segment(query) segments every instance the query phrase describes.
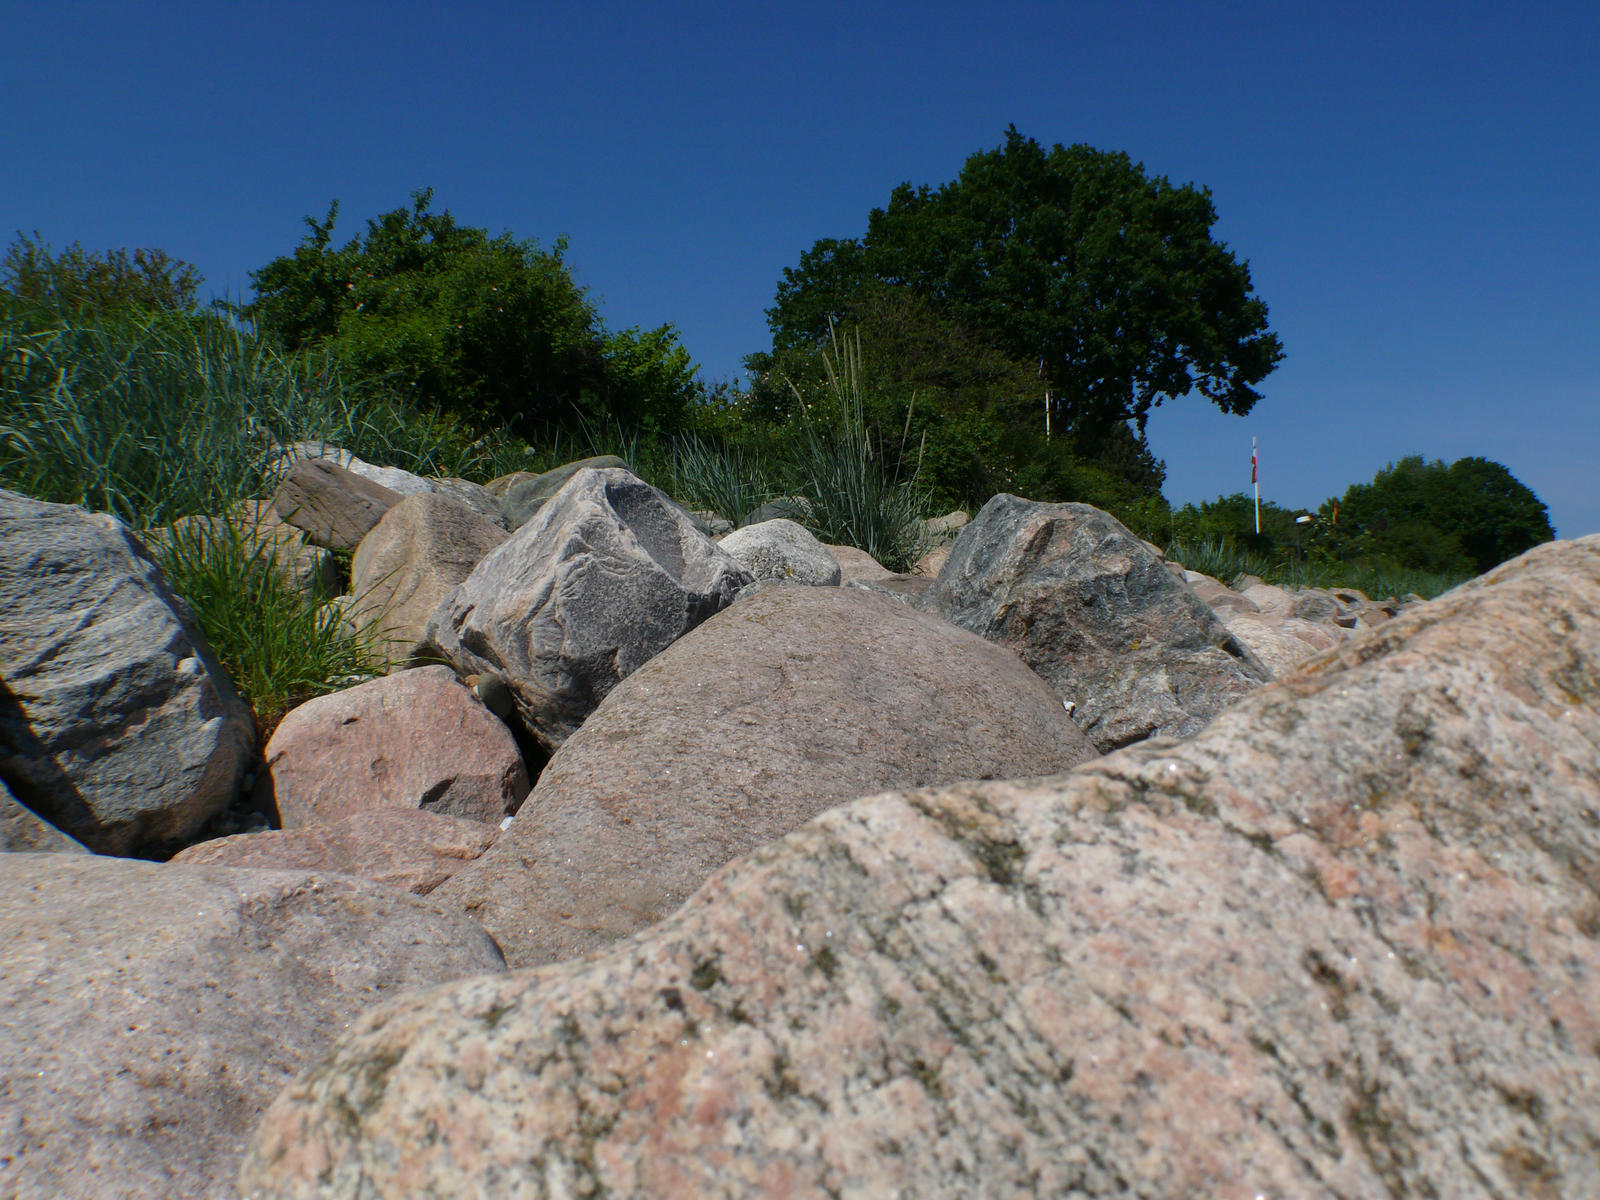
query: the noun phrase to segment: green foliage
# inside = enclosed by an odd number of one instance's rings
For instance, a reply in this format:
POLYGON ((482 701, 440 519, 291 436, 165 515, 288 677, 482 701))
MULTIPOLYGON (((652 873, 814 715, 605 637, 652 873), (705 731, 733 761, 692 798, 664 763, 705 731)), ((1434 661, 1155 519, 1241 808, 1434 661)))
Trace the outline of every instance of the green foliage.
POLYGON ((239 691, 255 710, 259 736, 264 743, 286 712, 309 699, 338 689, 353 679, 383 673, 383 652, 369 636, 353 636, 344 630, 339 610, 297 590, 286 574, 272 563, 271 540, 255 536, 248 523, 234 514, 218 520, 180 524, 159 541, 156 556, 171 587, 188 602, 209 644, 239 691))
POLYGON ((673 441, 669 490, 674 497, 692 509, 712 511, 738 526, 744 524, 755 510, 778 496, 780 491, 766 462, 754 451, 746 447, 722 443, 691 433, 673 441))
POLYGON ((159 249, 119 249, 101 253, 87 251, 76 241, 55 255, 36 231, 32 237, 19 233, 0 261, 0 289, 25 305, 66 314, 96 313, 111 309, 139 309, 163 312, 186 312, 194 309, 201 276, 192 265, 174 258, 159 249))
POLYGON ((1020 363, 1037 364, 1038 377, 1060 397, 1065 424, 1091 445, 1105 429, 1132 419, 1141 431, 1149 411, 1166 399, 1197 390, 1225 412, 1247 414, 1259 397, 1253 389, 1281 360, 1281 342, 1267 327, 1267 306, 1252 293, 1248 267, 1209 235, 1216 218, 1209 192, 1148 175, 1125 155, 1079 146, 1045 148, 1010 127, 1002 147, 970 156, 956 180, 937 189, 901 184, 885 208, 871 211, 865 238, 820 240, 782 277, 769 318, 775 353, 824 341, 830 321, 856 322, 883 291, 906 291, 986 338, 994 349, 1020 363))
POLYGON ((418 402, 448 410, 478 425, 511 425, 526 435, 549 427, 573 430, 582 420, 615 422, 647 429, 674 427, 694 392, 694 368, 670 324, 649 332, 632 329, 610 334, 564 262, 564 240, 545 251, 537 243, 458 224, 449 212, 429 212, 432 190, 414 192, 411 205, 368 220, 366 233, 335 250, 332 241, 337 201, 322 221, 306 218, 309 232, 294 252, 251 274, 256 297, 240 311, 290 350, 316 346, 327 350, 357 376, 384 379, 418 402))
MULTIPOLYGON (((1339 502, 1339 548, 1349 556, 1383 556, 1403 564, 1433 571, 1463 571, 1476 575, 1555 536, 1544 504, 1503 465, 1480 457, 1463 458, 1446 466, 1441 459, 1428 463, 1420 456, 1409 456, 1380 470, 1370 484, 1352 485, 1339 502)), ((1331 518, 1332 501, 1322 506, 1325 517, 1331 518)))
POLYGON ((481 439, 454 417, 420 410, 378 386, 346 378, 338 361, 317 350, 289 354, 215 315, 112 309, 71 318, 0 296, 0 484, 32 496, 112 513, 136 528, 164 524, 188 514, 214 511, 263 491, 267 441, 324 440, 371 460, 425 474, 490 475, 516 450, 503 439, 481 439))
POLYGON ((820 392, 793 385, 798 415, 798 435, 788 444, 784 468, 788 491, 805 501, 799 517, 823 542, 859 547, 891 570, 907 571, 922 553, 920 521, 928 511, 914 470, 905 474, 911 411, 907 412, 897 445, 885 437, 883 427, 871 421, 859 339, 837 339, 822 356, 827 388, 820 392))
MULTIPOLYGON (((1158 494, 1165 467, 1150 455, 1146 442, 1125 423, 1115 423, 1101 432, 1093 446, 1062 424, 1059 411, 1047 437, 1043 384, 1035 364, 1024 363, 996 349, 990 339, 903 289, 869 288, 862 293, 851 335, 861 344, 863 372, 872 382, 866 399, 869 421, 886 426, 911 413, 905 443, 916 450, 920 483, 933 507, 976 507, 998 492, 1014 492, 1041 500, 1084 500, 1108 506, 1158 494)), ((758 373, 750 407, 757 418, 793 426, 794 410, 789 382, 799 380, 815 389, 826 379, 821 348, 802 342, 768 355, 751 356, 758 373)), ((891 468, 913 469, 894 459, 889 445, 891 468)))

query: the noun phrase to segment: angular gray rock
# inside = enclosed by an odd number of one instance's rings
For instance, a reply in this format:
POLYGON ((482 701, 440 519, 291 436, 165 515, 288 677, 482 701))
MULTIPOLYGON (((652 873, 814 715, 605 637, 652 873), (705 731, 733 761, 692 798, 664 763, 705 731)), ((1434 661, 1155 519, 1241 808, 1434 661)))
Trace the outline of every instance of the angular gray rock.
POLYGON ((240 1181, 253 1200, 441 1195, 1080 1197, 1587 1197, 1600 1195, 1600 900, 1600 537, 1547 545, 1338 649, 1293 679, 1250 694, 1186 742, 1153 739, 1049 781, 974 784, 857 800, 717 873, 678 914, 605 953, 540 971, 445 987, 366 1016, 270 1109, 254 1139, 240 1181))
POLYGON ((1271 677, 1269 673, 1150 549, 1109 514, 1083 504, 1042 504, 999 494, 961 531, 943 568, 922 603, 927 611, 1013 649, 1065 699, 1074 703, 1077 722, 1098 749, 1105 752, 1155 734, 1184 737, 1202 727, 1210 717, 1271 677))
POLYGON ((458 681, 449 666, 437 665, 402 671, 308 701, 287 713, 266 747, 264 767, 256 782, 261 806, 275 805, 284 830, 337 822, 359 811, 380 808, 412 808, 496 825, 519 806, 530 788, 525 765, 510 730, 458 681))
POLYGON ((497 826, 417 809, 390 808, 360 811, 336 822, 300 828, 241 833, 189 846, 169 860, 170 864, 211 865, 269 870, 299 870, 349 875, 418 894, 428 894, 493 844, 501 832, 497 826))
POLYGON ((461 675, 495 675, 511 689, 521 722, 540 744, 552 751, 571 735, 613 686, 671 643, 730 602, 752 576, 693 525, 669 499, 623 469, 587 469, 574 474, 565 486, 506 542, 486 556, 429 620, 428 636, 461 675))
POLYGON ((502 526, 453 498, 431 492, 408 496, 389 510, 361 542, 351 561, 351 602, 345 610, 345 619, 358 628, 373 628, 391 663, 401 663, 426 654, 430 647, 426 635, 427 621, 449 593, 464 581, 485 555, 510 537, 502 526))
POLYGON ((700 625, 621 683, 548 763, 526 805, 494 848, 455 876, 439 893, 461 904, 494 934, 514 967, 574 957, 673 912, 718 866, 788 832, 833 804, 886 788, 1064 771, 1094 755, 1056 696, 1010 652, 890 600, 858 590, 773 584, 700 625))
POLYGON ((254 719, 218 664, 186 605, 172 594, 144 547, 113 517, 0 491, 0 775, 26 807, 100 854, 125 854, 191 835, 234 798, 254 749, 254 719))
POLYGON ((0 784, 0 853, 34 852, 49 853, 88 853, 87 848, 77 841, 43 820, 16 800, 2 782, 0 784))
POLYGON ((537 475, 520 474, 509 482, 499 496, 499 501, 508 529, 515 531, 525 524, 581 470, 628 470, 626 462, 615 455, 602 455, 571 462, 537 475))
POLYGON ((402 495, 337 465, 333 460, 322 458, 294 458, 283 473, 272 500, 273 509, 284 521, 304 531, 313 543, 333 549, 354 550, 387 511, 400 501, 402 495))
POLYGON ((841 582, 841 566, 827 548, 806 528, 791 520, 776 518, 771 520, 749 525, 727 534, 719 543, 722 549, 743 565, 756 580, 776 580, 814 586, 835 586, 841 582))
POLYGON ((247 1136, 273 1094, 316 1060, 360 1012, 405 990, 505 970, 491 939, 459 912, 392 889, 336 876, 164 864, 57 854, 8 855, 0 872, 0 944, 5 945, 5 969, 0 972, 0 1195, 17 1200, 210 1200, 229 1196, 247 1136))

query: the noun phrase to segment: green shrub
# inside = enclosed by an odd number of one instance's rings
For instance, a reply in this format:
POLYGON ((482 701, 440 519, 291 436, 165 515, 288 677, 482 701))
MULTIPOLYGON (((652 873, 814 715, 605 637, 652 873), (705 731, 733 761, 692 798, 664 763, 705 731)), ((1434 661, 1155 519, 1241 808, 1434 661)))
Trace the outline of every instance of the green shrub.
POLYGON ((183 523, 167 532, 153 551, 172 589, 189 604, 204 635, 241 694, 255 709, 259 736, 264 743, 286 712, 307 700, 346 686, 353 680, 383 673, 383 649, 367 636, 352 636, 344 630, 339 609, 320 595, 302 593, 273 560, 270 541, 257 537, 243 518, 230 513, 219 520, 183 523))
MULTIPOLYGON (((790 443, 784 467, 787 490, 807 502, 802 521, 824 542, 859 547, 891 570, 907 571, 922 553, 920 520, 928 513, 914 471, 908 479, 886 468, 882 429, 869 425, 859 341, 834 340, 833 350, 822 357, 829 387, 813 415, 811 398, 796 391, 799 433, 790 443)), ((907 460, 904 430, 893 457, 901 464, 907 460)), ((905 428, 909 430, 911 414, 908 409, 905 428)))

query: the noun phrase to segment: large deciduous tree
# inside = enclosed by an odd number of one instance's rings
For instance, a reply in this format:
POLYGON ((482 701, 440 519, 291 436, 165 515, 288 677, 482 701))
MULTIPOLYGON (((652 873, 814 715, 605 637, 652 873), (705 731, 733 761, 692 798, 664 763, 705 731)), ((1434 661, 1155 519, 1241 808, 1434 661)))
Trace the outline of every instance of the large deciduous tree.
POLYGON ((1126 155, 1081 146, 1044 148, 1011 127, 1001 147, 972 155, 954 181, 938 187, 899 185, 885 208, 872 210, 862 239, 823 239, 804 252, 797 267, 785 270, 769 315, 774 355, 827 338, 830 321, 851 323, 882 289, 907 290, 990 339, 995 348, 1020 361, 1037 364, 1042 383, 1059 396, 1066 425, 1093 438, 1117 422, 1134 421, 1142 433, 1149 411, 1164 400, 1197 391, 1227 413, 1247 414, 1259 398, 1256 388, 1283 356, 1279 338, 1267 328, 1267 306, 1253 293, 1248 266, 1210 235, 1217 216, 1208 190, 1149 175, 1126 155))

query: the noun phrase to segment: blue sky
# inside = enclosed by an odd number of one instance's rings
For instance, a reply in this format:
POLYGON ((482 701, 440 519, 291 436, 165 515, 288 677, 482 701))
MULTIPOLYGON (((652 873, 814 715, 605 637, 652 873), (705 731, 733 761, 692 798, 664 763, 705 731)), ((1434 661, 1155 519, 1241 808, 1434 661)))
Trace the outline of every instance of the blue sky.
POLYGON ((743 356, 768 344, 764 315, 781 271, 818 237, 858 235, 897 182, 944 183, 971 153, 998 145, 1009 122, 1037 140, 1125 151, 1153 173, 1211 188, 1220 218, 1213 233, 1247 261, 1287 353, 1250 417, 1224 417, 1195 396, 1167 403, 1149 423, 1174 503, 1248 489, 1250 437, 1259 438, 1263 498, 1308 508, 1406 454, 1497 459, 1542 496, 1562 537, 1600 530, 1600 4, 805 3, 371 4, 0 3, 0 238, 37 229, 52 246, 158 247, 197 265, 215 291, 246 295, 249 271, 294 248, 310 216, 341 200, 340 243, 424 185, 462 222, 548 243, 567 234, 568 260, 613 327, 674 322, 708 379, 737 377, 743 356))

